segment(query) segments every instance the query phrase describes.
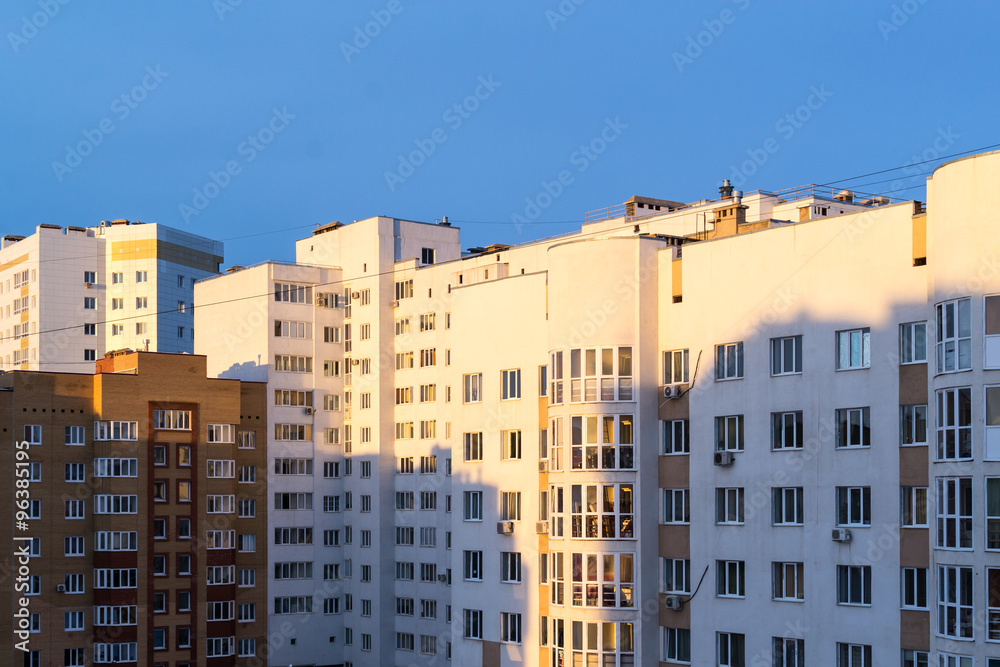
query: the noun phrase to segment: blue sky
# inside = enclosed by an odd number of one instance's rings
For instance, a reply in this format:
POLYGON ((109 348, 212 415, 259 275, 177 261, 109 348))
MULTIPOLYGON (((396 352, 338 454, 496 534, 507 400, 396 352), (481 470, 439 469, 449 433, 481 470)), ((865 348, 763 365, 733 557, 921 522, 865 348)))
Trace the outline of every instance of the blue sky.
MULTIPOLYGON (((722 0, 695 3, 552 0, 533 3, 469 3, 410 0, 264 2, 260 0, 202 0, 177 3, 84 3, 79 0, 7 0, 0 9, 0 138, 0 232, 28 234, 37 224, 86 225, 120 217, 167 224, 226 241, 226 264, 293 258, 293 242, 318 224, 384 215, 431 222, 445 214, 462 229, 464 246, 522 242, 575 229, 587 211, 621 203, 634 194, 684 201, 715 197, 724 177, 746 191, 825 183, 999 143, 996 28, 1000 4, 926 0, 804 3, 722 0)), ((922 178, 935 162, 842 184, 904 198, 923 199, 922 178)))

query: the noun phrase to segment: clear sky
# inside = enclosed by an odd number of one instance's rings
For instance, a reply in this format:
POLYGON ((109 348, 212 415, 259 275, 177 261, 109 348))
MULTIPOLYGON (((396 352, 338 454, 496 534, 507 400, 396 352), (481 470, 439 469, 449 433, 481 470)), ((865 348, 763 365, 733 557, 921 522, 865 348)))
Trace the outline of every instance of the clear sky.
MULTIPOLYGON (((635 194, 687 202, 716 197, 723 178, 746 191, 825 183, 1000 143, 997 35, 1000 3, 931 0, 627 2, 571 0, 516 3, 401 0, 341 1, 188 0, 183 2, 85 3, 80 0, 6 0, 0 8, 0 149, 0 233, 30 234, 37 224, 88 225, 113 218, 158 222, 226 241, 226 265, 294 258, 293 242, 318 224, 384 215, 430 222, 445 215, 462 229, 464 248, 498 242, 515 243, 574 230, 587 211, 615 205, 635 194)), ((839 184, 867 191, 923 200, 923 176, 937 161, 839 184)))

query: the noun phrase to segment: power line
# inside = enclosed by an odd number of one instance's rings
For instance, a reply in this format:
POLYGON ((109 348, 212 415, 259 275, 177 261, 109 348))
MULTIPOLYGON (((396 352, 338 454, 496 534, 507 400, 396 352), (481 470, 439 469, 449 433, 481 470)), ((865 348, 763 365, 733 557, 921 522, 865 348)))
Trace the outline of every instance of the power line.
POLYGON ((831 186, 836 184, 858 179, 890 172, 920 164, 924 164, 984 151, 990 149, 1000 147, 1000 143, 994 144, 964 151, 931 159, 908 163, 900 166, 890 168, 872 172, 848 178, 833 181, 816 185, 825 186, 831 186))

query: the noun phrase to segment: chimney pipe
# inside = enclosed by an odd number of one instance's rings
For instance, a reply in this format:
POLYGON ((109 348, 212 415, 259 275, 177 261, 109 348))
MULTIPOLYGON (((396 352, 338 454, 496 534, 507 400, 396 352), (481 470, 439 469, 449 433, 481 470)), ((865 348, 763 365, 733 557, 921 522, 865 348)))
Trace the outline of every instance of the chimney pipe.
POLYGON ((721 197, 721 199, 727 199, 731 198, 734 188, 730 183, 729 179, 724 179, 723 184, 719 189, 721 197))

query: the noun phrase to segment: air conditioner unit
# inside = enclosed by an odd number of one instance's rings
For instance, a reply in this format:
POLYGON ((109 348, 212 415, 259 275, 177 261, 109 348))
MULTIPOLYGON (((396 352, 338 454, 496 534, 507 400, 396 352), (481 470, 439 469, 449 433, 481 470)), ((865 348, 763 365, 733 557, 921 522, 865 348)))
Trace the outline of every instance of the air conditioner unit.
POLYGON ((833 541, 840 542, 850 542, 852 539, 852 535, 850 530, 846 529, 833 529, 832 533, 832 537, 833 541))
POLYGON ((317 297, 316 302, 317 306, 324 307, 329 307, 329 302, 326 296, 321 295, 317 297))
POLYGON ((445 574, 439 574, 438 577, 438 581, 442 583, 446 583, 447 581, 447 575, 445 574))
POLYGON ((352 359, 352 365, 359 365, 360 361, 361 360, 354 358, 356 359, 352 359))
POLYGON ((514 525, 513 521, 499 521, 497 524, 497 533, 503 535, 512 535, 514 531, 514 525))
POLYGON ((548 473, 548 460, 542 460, 538 462, 538 473, 548 473))
POLYGON ((314 408, 310 407, 304 407, 303 411, 305 415, 312 415, 314 412, 314 408))
POLYGON ((548 528, 549 524, 545 521, 536 522, 536 534, 548 534, 548 528))
POLYGON ((683 598, 678 595, 668 595, 665 599, 665 608, 669 610, 679 611, 683 608, 684 602, 683 598))
POLYGON ((399 307, 399 300, 392 300, 390 303, 390 307, 394 309, 399 307))
POLYGON ((85 284, 85 288, 89 289, 93 288, 93 283, 90 282, 86 282, 85 284))
POLYGON ((66 586, 62 584, 60 584, 56 586, 56 591, 59 592, 65 592, 66 588, 66 586))
POLYGON ((726 451, 724 452, 714 452, 714 465, 724 467, 732 466, 735 461, 735 455, 731 452, 726 451))
POLYGON ((682 392, 681 386, 677 385, 669 385, 664 388, 664 398, 677 398, 681 396, 682 392))
POLYGON ((351 297, 352 295, 352 299, 359 299, 360 297, 360 292, 356 291, 354 292, 352 292, 351 297))

